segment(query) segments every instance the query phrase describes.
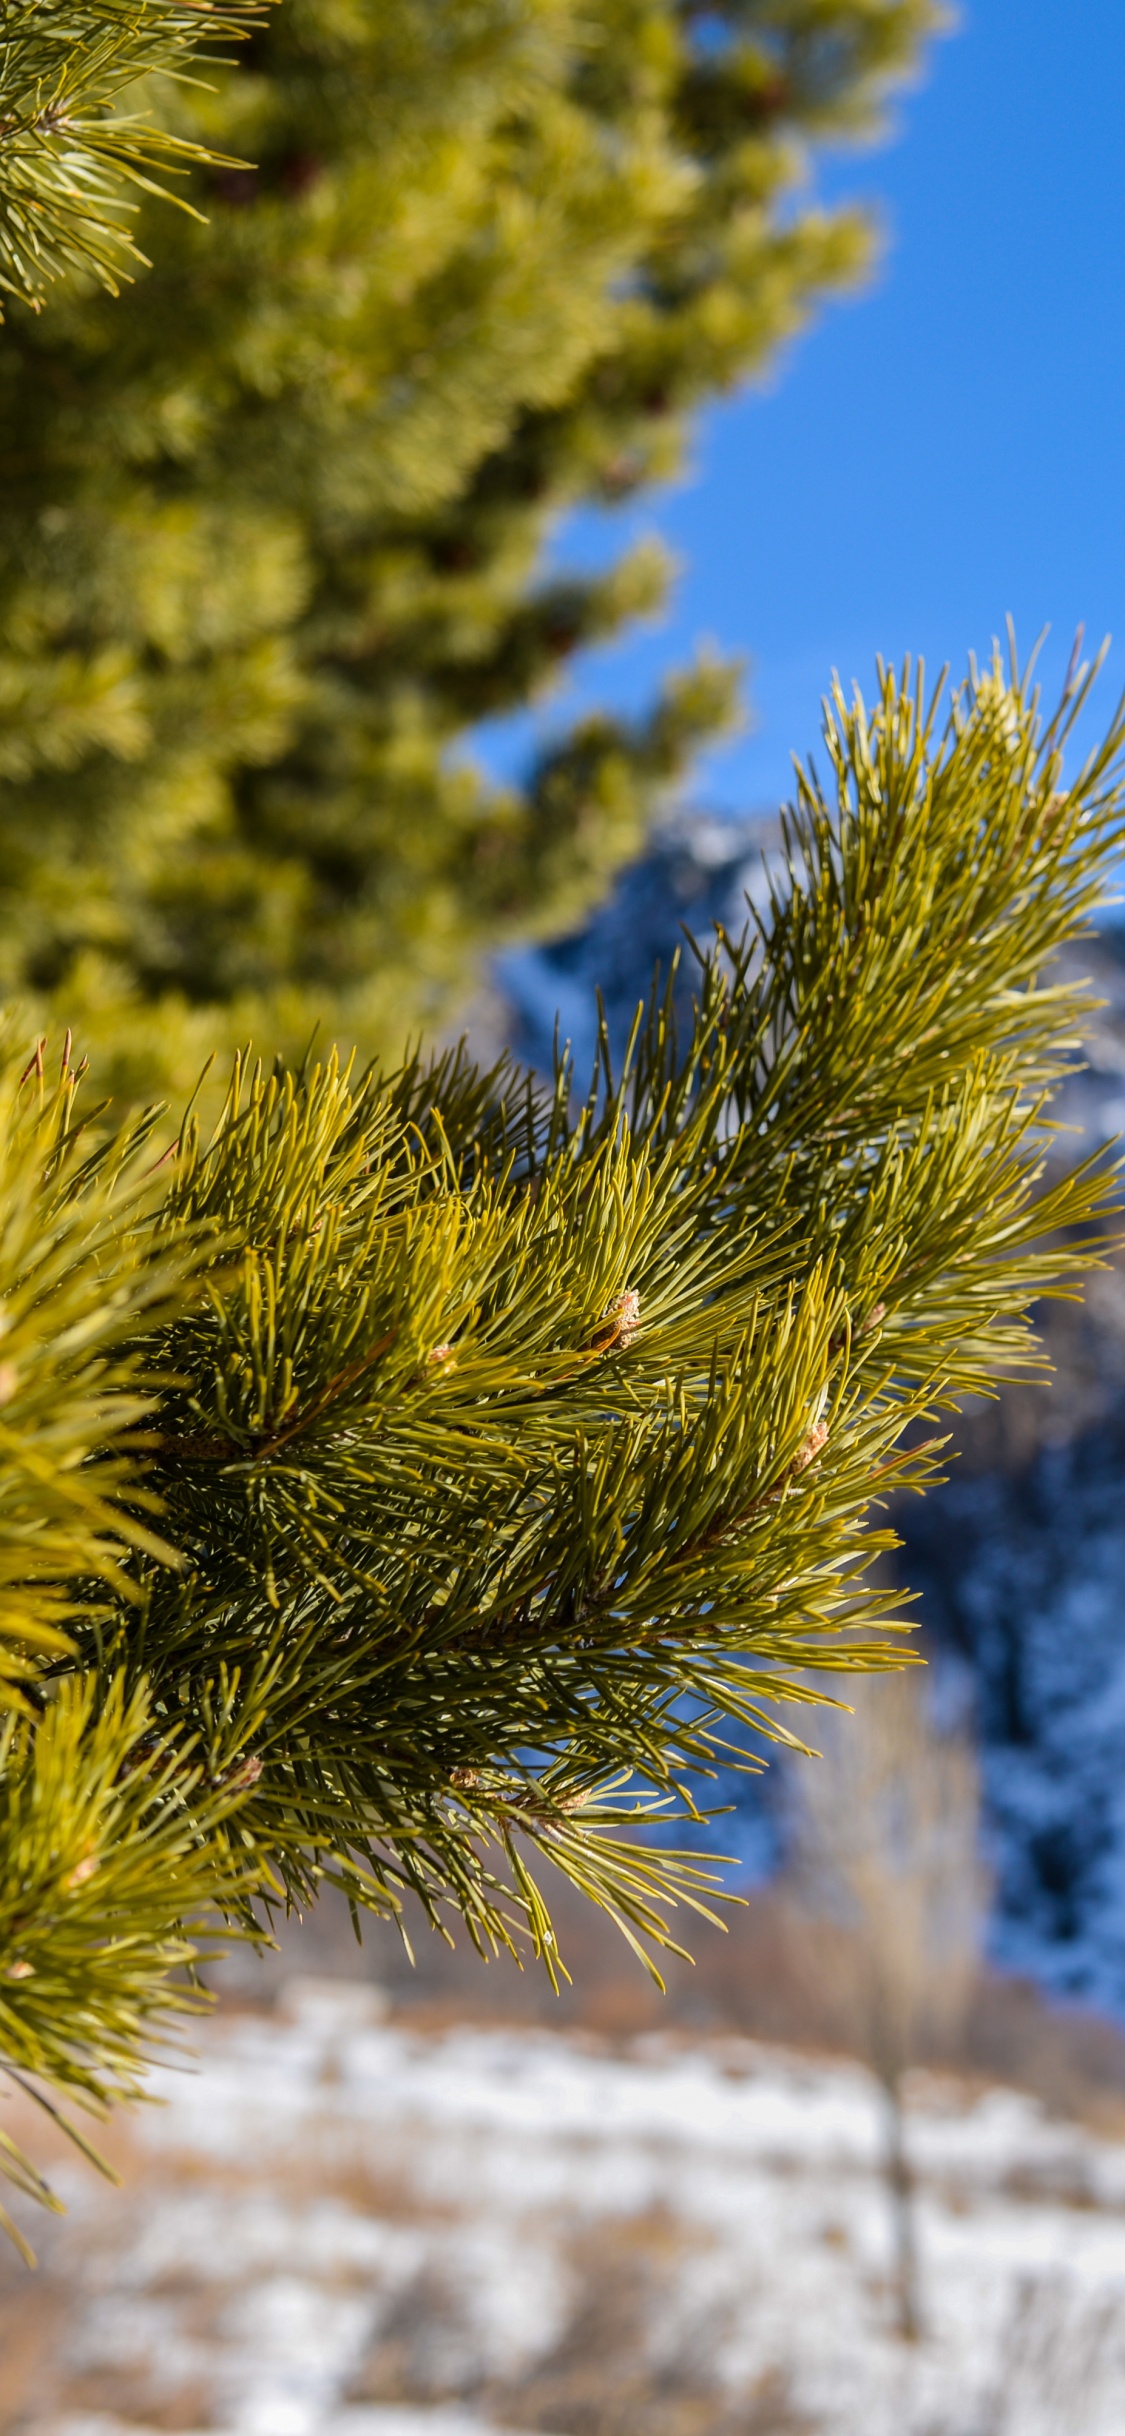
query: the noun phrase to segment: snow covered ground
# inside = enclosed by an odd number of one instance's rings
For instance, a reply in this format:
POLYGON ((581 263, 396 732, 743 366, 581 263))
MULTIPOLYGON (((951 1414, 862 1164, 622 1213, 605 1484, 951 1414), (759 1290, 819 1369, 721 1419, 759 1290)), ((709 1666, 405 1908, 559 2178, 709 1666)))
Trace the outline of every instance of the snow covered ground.
POLYGON ((302 1981, 274 2015, 221 2016, 206 2033, 198 2071, 160 2075, 162 2105, 137 2117, 125 2191, 106 2195, 83 2170, 64 2168, 71 2215, 47 2244, 39 2281, 6 2267, 0 2298, 0 2429, 24 2436, 140 2436, 140 2430, 218 2430, 233 2436, 479 2436, 487 2428, 555 2430, 557 2436, 982 2436, 1121 2436, 1125 2426, 1125 2147, 1048 2117, 1025 2096, 918 2078, 911 2101, 911 2144, 918 2176, 925 2332, 913 2346, 894 2335, 877 2095, 862 2069, 735 2041, 644 2040, 620 2050, 574 2035, 458 2028, 426 2032, 385 2020, 369 1989, 302 1981), (43 2310, 41 2341, 19 2348, 24 2312, 43 2310))

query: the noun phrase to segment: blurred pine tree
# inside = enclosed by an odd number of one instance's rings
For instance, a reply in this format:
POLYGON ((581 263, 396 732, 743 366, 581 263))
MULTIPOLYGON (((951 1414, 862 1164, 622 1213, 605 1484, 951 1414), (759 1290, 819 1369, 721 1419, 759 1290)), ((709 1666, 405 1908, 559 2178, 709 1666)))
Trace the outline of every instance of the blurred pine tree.
POLYGON ((163 86, 166 131, 257 162, 195 170, 184 191, 209 217, 142 213, 136 234, 157 265, 119 300, 72 286, 40 320, 15 306, 0 340, 0 995, 79 1028, 114 1090, 190 1089, 205 1049, 244 1037, 293 1051, 311 1034, 383 1048, 444 1014, 487 948, 572 924, 641 845, 653 808, 732 703, 733 671, 705 666, 674 679, 647 718, 583 721, 518 789, 493 786, 449 750, 482 716, 522 706, 577 648, 659 600, 666 570, 647 549, 593 581, 540 578, 539 552, 554 519, 577 500, 621 498, 674 467, 691 408, 763 364, 825 294, 863 271, 873 232, 860 211, 821 212, 800 187, 809 145, 863 131, 937 19, 932 0, 471 0, 284 0, 207 88, 163 86))

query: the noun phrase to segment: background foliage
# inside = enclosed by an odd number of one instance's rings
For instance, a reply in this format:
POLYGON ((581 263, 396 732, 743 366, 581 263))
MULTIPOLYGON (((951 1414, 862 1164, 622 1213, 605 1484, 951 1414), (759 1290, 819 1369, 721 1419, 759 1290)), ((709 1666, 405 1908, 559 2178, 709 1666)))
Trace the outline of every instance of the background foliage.
POLYGON ((809 147, 871 129, 885 87, 910 67, 936 14, 929 0, 730 0, 704 13, 677 0, 443 0, 285 1, 206 89, 170 86, 160 102, 164 127, 257 164, 196 170, 184 190, 208 223, 154 205, 137 230, 157 266, 118 300, 72 289, 39 320, 15 309, 0 340, 0 988, 102 1045, 101 1079, 126 1092, 193 1087, 204 1051, 228 1038, 301 1051, 310 1035, 396 1051, 410 1026, 437 1021, 492 945, 565 927, 605 890, 698 741, 730 713, 734 672, 705 666, 677 677, 645 718, 583 722, 516 788, 494 787, 449 748, 482 717, 522 706, 578 647, 658 602, 667 572, 648 549, 592 581, 540 572, 540 549, 560 511, 583 499, 614 500, 673 470, 694 405, 763 365, 823 296, 862 273, 873 239, 863 212, 820 210, 803 182, 809 147))

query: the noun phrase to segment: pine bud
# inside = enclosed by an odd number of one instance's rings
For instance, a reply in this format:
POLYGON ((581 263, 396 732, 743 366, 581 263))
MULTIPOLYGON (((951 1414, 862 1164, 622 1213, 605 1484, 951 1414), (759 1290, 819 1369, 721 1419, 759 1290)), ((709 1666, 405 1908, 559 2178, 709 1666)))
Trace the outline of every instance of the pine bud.
POLYGON ((226 1790, 239 1790, 247 1788, 257 1783, 263 1773, 263 1762, 259 1757, 251 1755, 225 1772, 220 1781, 226 1790))
POLYGON ((823 1421, 816 1422, 794 1457, 790 1468, 793 1475, 797 1475, 809 1467, 822 1450, 828 1439, 828 1427, 823 1421))
POLYGON ((640 1330, 640 1296, 637 1290, 628 1288, 607 1308, 604 1319, 593 1337, 592 1344, 594 1349, 604 1352, 626 1348, 633 1343, 640 1330))
POLYGON ((615 1315, 618 1325, 617 1342, 624 1347, 630 1345, 639 1333, 640 1317, 640 1295, 635 1289, 627 1289, 620 1298, 615 1308, 615 1315))

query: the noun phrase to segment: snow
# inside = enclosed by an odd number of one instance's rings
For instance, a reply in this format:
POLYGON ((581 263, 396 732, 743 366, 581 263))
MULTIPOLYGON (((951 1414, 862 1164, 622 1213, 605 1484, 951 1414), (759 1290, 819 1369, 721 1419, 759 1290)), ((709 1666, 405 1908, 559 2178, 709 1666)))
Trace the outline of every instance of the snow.
POLYGON ((200 2070, 158 2074, 159 2105, 135 2120, 136 2162, 124 2195, 106 2201, 84 2182, 55 2262, 70 2295, 50 2390, 20 2436, 141 2436, 183 2420, 183 2396, 193 2395, 198 2427, 230 2436, 468 2436, 552 2422, 529 2410, 534 2380, 573 2330, 583 2274, 605 2287, 632 2261, 645 2292, 640 2344, 654 2392, 681 2387, 690 2365, 712 2414, 693 2424, 803 2429, 813 2436, 1120 2436, 1125 2424, 1125 2146, 1048 2116, 1027 2096, 918 2077, 912 2086, 908 2140, 918 2181, 924 2332, 914 2345, 894 2333, 878 2093, 862 2068, 727 2039, 686 2046, 651 2037, 618 2052, 579 2036, 462 2027, 426 2033, 383 2018, 368 1994, 323 1983, 292 1986, 278 2015, 220 2018, 207 2033, 200 2070), (777 2419, 741 2417, 771 2394, 781 2397, 777 2419), (87 2405, 109 2378, 112 2408, 87 2405))

